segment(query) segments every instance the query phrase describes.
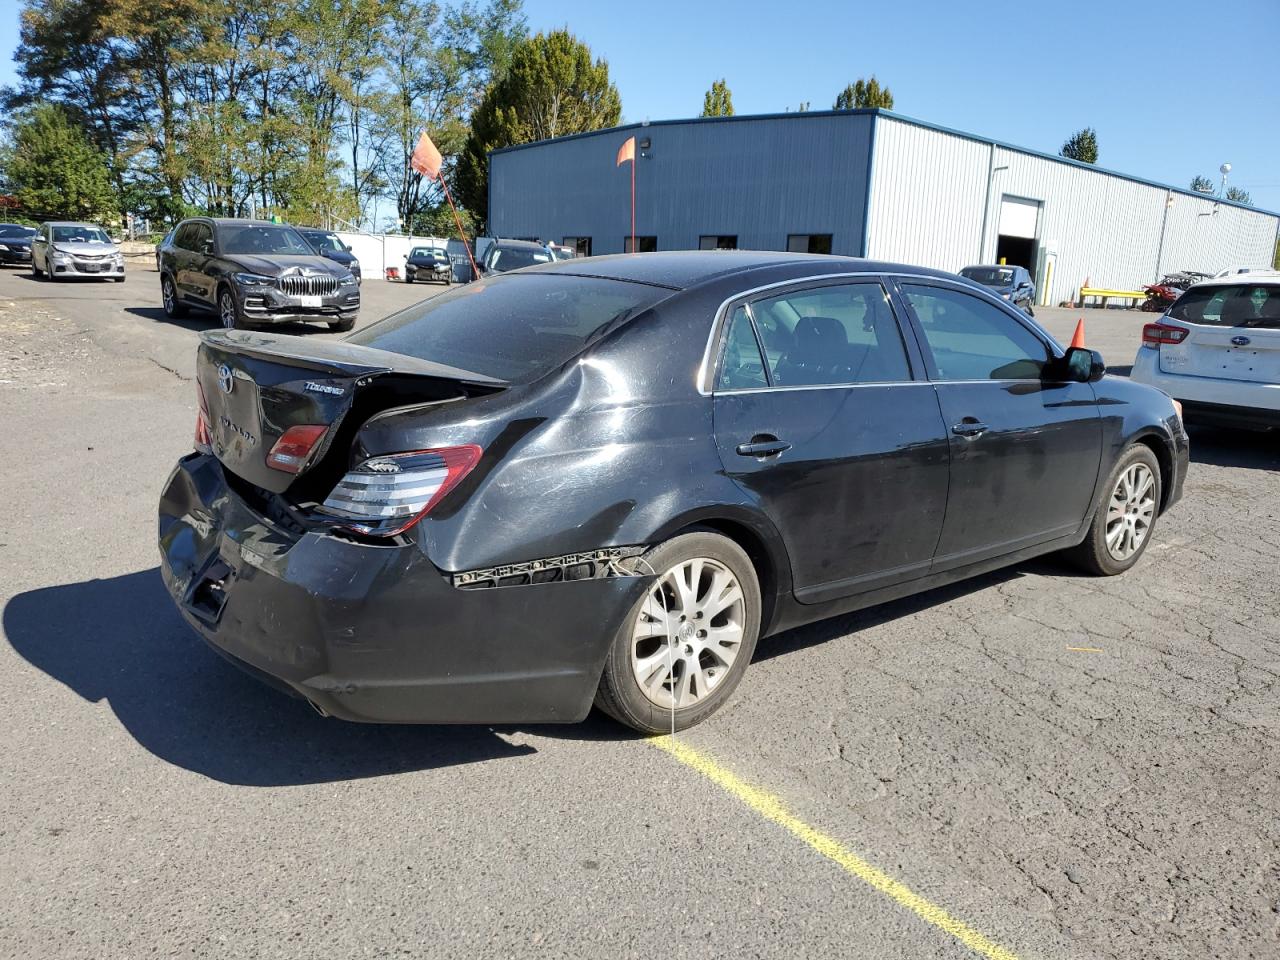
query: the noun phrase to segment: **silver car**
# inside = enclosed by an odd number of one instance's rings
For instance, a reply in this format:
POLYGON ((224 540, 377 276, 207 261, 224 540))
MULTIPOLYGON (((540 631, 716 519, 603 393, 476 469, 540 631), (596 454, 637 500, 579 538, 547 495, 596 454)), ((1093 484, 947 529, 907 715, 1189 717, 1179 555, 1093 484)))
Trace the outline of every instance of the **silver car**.
POLYGON ((75 222, 50 222, 42 225, 31 243, 31 263, 33 276, 38 279, 46 276, 50 279, 81 278, 85 277, 110 279, 121 283, 125 278, 125 267, 121 250, 102 227, 94 224, 75 222))

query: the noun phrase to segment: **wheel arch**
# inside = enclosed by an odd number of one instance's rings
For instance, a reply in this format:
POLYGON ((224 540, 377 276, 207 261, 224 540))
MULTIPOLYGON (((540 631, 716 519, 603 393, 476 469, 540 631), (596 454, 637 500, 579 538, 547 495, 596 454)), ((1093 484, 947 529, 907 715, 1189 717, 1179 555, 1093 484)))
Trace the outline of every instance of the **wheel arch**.
POLYGON ((1143 445, 1148 447, 1155 456, 1161 472, 1161 501, 1159 507, 1160 513, 1164 512, 1169 503, 1169 499, 1174 486, 1174 454, 1168 439, 1153 430, 1148 430, 1132 438, 1129 445, 1143 445))

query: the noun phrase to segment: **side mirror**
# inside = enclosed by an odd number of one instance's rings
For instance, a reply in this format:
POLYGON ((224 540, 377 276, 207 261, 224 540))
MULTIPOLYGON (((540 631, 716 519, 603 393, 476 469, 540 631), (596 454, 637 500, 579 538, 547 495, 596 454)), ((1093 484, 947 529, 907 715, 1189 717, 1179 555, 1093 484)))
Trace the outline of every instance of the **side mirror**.
POLYGON ((1097 382, 1106 374, 1106 365, 1102 355, 1097 351, 1081 347, 1070 347, 1059 362, 1063 375, 1062 379, 1077 382, 1097 382))

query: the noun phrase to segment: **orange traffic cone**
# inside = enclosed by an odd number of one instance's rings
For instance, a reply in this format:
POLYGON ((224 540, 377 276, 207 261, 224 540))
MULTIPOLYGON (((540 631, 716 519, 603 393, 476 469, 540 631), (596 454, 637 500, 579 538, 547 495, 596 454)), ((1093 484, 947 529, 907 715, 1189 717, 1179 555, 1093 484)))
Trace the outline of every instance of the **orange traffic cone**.
POLYGON ((1084 322, 1082 317, 1078 322, 1073 335, 1070 345, 1071 348, 1081 348, 1085 347, 1085 343, 1084 322))

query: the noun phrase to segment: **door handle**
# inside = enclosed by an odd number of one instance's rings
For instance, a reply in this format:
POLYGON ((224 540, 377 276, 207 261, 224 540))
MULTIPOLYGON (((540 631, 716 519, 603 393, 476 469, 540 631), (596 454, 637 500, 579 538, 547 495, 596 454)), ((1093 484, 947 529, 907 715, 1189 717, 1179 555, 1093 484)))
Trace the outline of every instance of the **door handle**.
POLYGON ((987 431, 989 427, 984 423, 980 422, 973 418, 966 418, 961 422, 953 425, 952 430, 953 434, 964 437, 970 438, 978 436, 987 431))
POLYGON ((791 448, 791 444, 770 435, 757 435, 749 442, 740 444, 735 448, 738 455, 762 458, 777 455, 791 448))

